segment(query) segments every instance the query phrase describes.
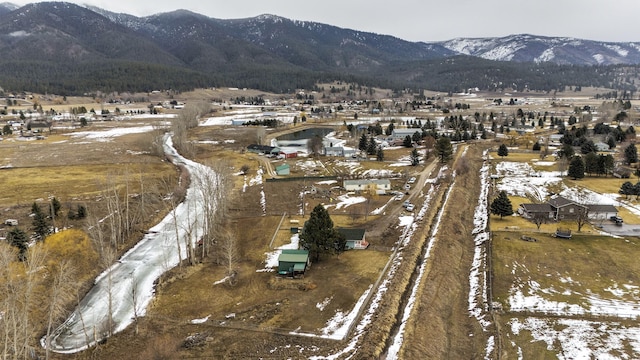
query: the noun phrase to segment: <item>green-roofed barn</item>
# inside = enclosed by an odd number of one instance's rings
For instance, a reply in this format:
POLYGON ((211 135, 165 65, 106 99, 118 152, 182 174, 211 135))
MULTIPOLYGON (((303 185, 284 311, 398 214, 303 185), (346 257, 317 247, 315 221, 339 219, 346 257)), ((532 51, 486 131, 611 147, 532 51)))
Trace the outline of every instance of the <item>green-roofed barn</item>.
POLYGON ((303 276, 309 264, 309 250, 302 250, 284 249, 280 255, 278 259, 278 275, 292 276, 294 277, 299 276, 303 276))

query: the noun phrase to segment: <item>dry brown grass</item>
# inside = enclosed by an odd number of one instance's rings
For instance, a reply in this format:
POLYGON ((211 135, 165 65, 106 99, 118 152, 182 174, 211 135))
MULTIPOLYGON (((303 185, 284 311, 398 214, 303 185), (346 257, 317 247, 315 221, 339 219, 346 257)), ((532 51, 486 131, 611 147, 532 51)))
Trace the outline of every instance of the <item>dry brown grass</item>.
POLYGON ((436 242, 427 264, 426 274, 420 288, 420 296, 406 330, 401 357, 406 358, 480 358, 485 344, 484 334, 477 322, 468 316, 468 272, 462 269, 467 269, 472 260, 474 251, 473 238, 471 234, 475 204, 468 199, 477 199, 479 190, 479 180, 476 174, 482 164, 480 158, 482 149, 470 146, 467 152, 469 171, 456 177, 455 187, 444 211, 443 221, 436 237, 436 242), (458 206, 464 203, 468 206, 458 206))

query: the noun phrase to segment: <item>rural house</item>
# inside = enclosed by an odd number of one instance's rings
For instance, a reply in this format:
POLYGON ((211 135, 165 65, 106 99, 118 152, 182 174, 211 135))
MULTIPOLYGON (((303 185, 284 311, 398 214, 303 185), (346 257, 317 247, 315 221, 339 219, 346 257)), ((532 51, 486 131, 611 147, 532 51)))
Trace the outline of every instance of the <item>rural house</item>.
POLYGON ((365 234, 365 229, 357 228, 337 228, 337 231, 345 237, 346 241, 345 249, 366 249, 370 244, 366 241, 365 234))
POLYGON ((324 147, 324 155, 327 156, 334 156, 343 157, 344 155, 344 148, 342 147, 324 147))
POLYGON ((383 194, 391 189, 391 184, 389 179, 358 179, 354 180, 344 180, 343 186, 346 191, 374 191, 379 194, 383 194))
POLYGON ((278 259, 278 274, 280 275, 296 277, 297 276, 303 276, 306 270, 310 264, 309 258, 309 254, 308 250, 283 249, 278 259))
POLYGON ((546 220, 555 220, 555 212, 552 208, 548 203, 542 204, 536 204, 531 203, 527 204, 521 204, 517 212, 523 217, 527 219, 537 219, 542 218, 546 220))
POLYGON ((581 204, 565 198, 561 196, 554 196, 543 204, 521 204, 517 212, 526 219, 533 219, 541 217, 545 219, 557 221, 575 219, 581 213, 586 212, 589 219, 595 220, 598 219, 606 219, 617 215, 617 209, 612 205, 588 204, 581 204))

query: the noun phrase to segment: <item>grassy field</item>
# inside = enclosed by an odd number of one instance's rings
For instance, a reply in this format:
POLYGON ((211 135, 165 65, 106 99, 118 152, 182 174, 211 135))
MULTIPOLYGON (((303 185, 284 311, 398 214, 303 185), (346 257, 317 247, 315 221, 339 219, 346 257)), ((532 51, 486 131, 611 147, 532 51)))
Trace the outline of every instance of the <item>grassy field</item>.
POLYGON ((562 239, 543 234, 532 232, 493 232, 495 282, 494 283, 494 298, 503 303, 504 308, 509 308, 506 303, 511 287, 514 283, 531 280, 536 281, 543 288, 554 288, 560 293, 549 297, 573 303, 582 303, 584 295, 589 291, 605 298, 611 296, 604 290, 616 283, 638 283, 640 279, 640 265, 636 260, 640 250, 640 242, 636 239, 627 240, 605 236, 583 235, 575 235, 570 239, 562 239), (560 279, 571 278, 571 295, 562 295, 562 289, 570 285, 560 279), (520 240, 521 235, 531 236, 539 241, 529 242, 520 240))
MULTIPOLYGON (((541 224, 539 231, 534 223, 516 215, 502 218, 491 214, 493 278, 492 286, 493 298, 503 309, 496 314, 501 327, 506 330, 502 339, 503 358, 554 359, 563 351, 559 343, 548 344, 541 340, 542 330, 512 330, 511 325, 527 323, 530 328, 543 329, 549 334, 570 331, 565 336, 573 336, 567 325, 570 321, 587 321, 578 325, 623 332, 626 325, 635 326, 624 318, 632 314, 624 314, 624 306, 632 306, 640 300, 635 292, 619 289, 633 289, 640 280, 640 267, 636 260, 640 252, 638 237, 621 238, 604 235, 595 227, 605 220, 585 225, 579 233, 575 221, 566 221, 541 224), (519 297, 514 295, 519 291, 530 302, 537 301, 536 305, 525 305, 525 312, 510 312, 512 306, 523 306, 519 297), (571 239, 562 239, 551 236, 558 227, 572 229, 573 235, 571 239), (548 317, 547 312, 548 308, 566 311, 563 315, 548 317), (585 314, 573 313, 568 310, 571 306, 584 308, 585 314), (608 304, 610 313, 603 313, 595 304, 608 304), (523 241, 522 236, 534 238, 535 242, 523 241)), ((564 179, 546 190, 555 194, 563 189, 586 189, 599 193, 615 194, 625 180, 615 178, 587 177, 579 180, 564 179)), ((514 153, 506 157, 505 161, 529 162, 536 171, 557 171, 556 166, 536 166, 531 154, 514 153)), ((595 332, 589 342, 594 349, 610 340, 607 331, 595 332)), ((626 224, 639 224, 640 220, 636 215, 620 205, 618 214, 624 218, 626 224)), ((532 199, 510 196, 514 211, 523 203, 530 203, 532 199)), ((623 353, 634 354, 634 350, 628 348, 623 353)), ((636 199, 630 199, 630 203, 636 203, 636 199)), ((500 181, 509 181, 508 177, 500 181)))

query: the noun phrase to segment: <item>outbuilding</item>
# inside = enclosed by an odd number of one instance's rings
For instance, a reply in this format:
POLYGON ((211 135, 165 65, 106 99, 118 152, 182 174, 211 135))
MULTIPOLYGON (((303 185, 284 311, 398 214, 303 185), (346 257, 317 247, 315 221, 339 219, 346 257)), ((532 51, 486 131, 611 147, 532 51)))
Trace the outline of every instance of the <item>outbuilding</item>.
POLYGON ((309 251, 300 249, 296 250, 292 249, 283 249, 278 259, 278 274, 286 276, 299 277, 303 276, 310 264, 309 257, 309 251))
POLYGON ((297 151, 292 149, 280 149, 280 151, 279 155, 286 159, 292 158, 296 158, 298 155, 297 151))
POLYGON ((280 176, 286 175, 290 175, 290 165, 285 163, 285 164, 280 165, 275 167, 276 174, 280 176))

